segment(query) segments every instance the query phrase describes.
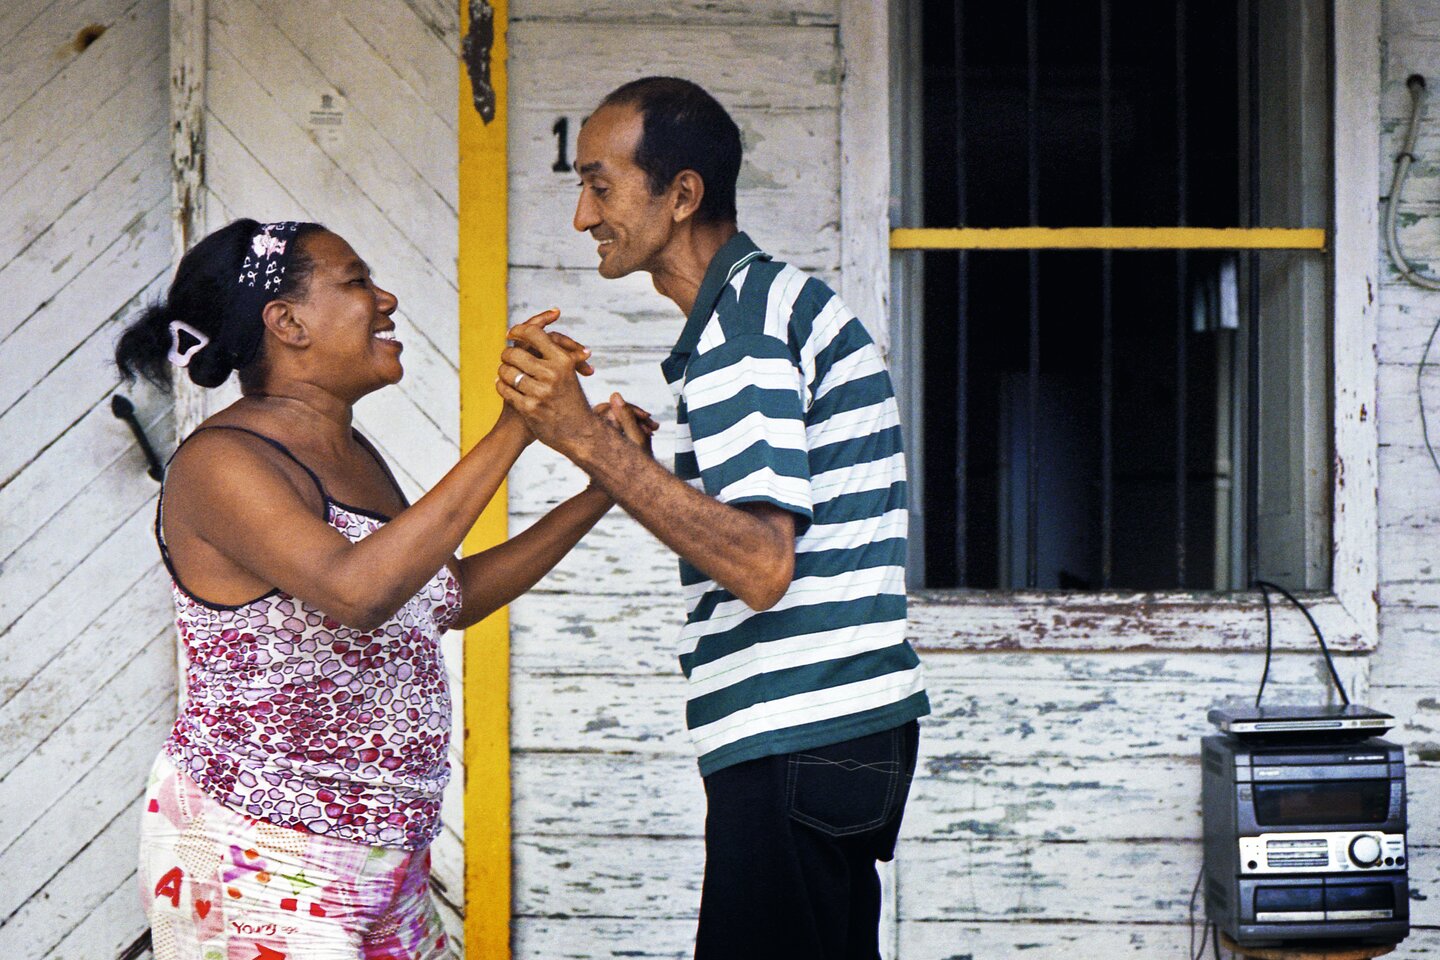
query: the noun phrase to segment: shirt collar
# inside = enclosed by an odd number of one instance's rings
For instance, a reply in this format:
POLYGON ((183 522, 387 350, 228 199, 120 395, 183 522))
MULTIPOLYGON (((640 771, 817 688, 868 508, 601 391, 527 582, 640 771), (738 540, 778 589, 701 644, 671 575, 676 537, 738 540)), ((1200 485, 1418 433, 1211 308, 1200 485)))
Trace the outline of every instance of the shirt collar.
POLYGON ((709 321, 724 288, 739 270, 756 259, 771 259, 743 232, 737 232, 714 256, 708 266, 697 296, 678 340, 672 350, 673 354, 688 354, 693 352, 703 330, 709 321))

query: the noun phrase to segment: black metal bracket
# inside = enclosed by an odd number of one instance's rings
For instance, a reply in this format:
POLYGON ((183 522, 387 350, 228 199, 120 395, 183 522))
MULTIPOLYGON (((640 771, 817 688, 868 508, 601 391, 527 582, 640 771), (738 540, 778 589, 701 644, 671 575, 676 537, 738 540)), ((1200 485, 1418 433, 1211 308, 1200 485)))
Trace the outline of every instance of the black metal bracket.
POLYGON ((465 65, 471 81, 474 108, 481 118, 483 123, 487 125, 494 120, 497 104, 497 95, 492 83, 491 70, 492 51, 495 39, 494 8, 485 0, 469 0, 470 31, 462 39, 461 58, 465 65))
POLYGON ((126 422, 134 435, 149 464, 147 472, 150 477, 158 482, 163 480, 164 466, 144 430, 136 415, 133 403, 127 398, 116 393, 111 399, 111 409, 115 417, 126 422))
POLYGON ((152 948, 152 932, 148 927, 136 940, 118 954, 117 960, 136 960, 152 948))

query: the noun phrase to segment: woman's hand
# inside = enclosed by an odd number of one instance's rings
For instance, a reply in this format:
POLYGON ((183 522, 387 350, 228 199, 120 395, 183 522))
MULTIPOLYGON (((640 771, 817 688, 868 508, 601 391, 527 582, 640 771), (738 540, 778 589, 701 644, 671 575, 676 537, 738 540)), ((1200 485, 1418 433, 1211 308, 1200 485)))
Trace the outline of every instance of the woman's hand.
POLYGON ((648 412, 634 404, 628 402, 618 393, 612 393, 608 402, 596 405, 593 410, 608 424, 630 440, 643 448, 653 458, 653 437, 659 428, 659 424, 648 412))
MULTIPOLYGON (((609 427, 639 445, 653 458, 652 439, 655 432, 659 429, 659 425, 647 411, 635 405, 624 401, 620 394, 614 393, 609 401, 594 405, 593 412, 609 427), (632 431, 628 432, 621 411, 629 418, 634 427, 632 431)), ((595 492, 604 494, 608 502, 613 504, 613 500, 604 488, 592 481, 587 487, 587 491, 595 492)))

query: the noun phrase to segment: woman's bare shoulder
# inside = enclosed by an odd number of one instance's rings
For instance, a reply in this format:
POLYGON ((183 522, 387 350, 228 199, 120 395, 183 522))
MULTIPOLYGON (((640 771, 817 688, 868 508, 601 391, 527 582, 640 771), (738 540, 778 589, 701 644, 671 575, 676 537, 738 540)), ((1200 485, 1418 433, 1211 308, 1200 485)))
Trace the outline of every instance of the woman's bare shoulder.
POLYGON ((309 504, 320 496, 306 470, 286 449, 282 439, 276 439, 274 426, 255 416, 234 411, 233 407, 220 411, 206 420, 181 444, 166 474, 167 487, 185 487, 192 494, 230 497, 245 491, 265 491, 272 496, 286 492, 309 504))

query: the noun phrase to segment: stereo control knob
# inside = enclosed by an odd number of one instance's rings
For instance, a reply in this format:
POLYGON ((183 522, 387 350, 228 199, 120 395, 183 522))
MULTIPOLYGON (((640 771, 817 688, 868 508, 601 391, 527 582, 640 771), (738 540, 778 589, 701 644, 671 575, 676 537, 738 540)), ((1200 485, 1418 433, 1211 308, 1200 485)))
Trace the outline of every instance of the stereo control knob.
POLYGON ((1355 838, 1349 846, 1349 857, 1358 867, 1370 867, 1379 863, 1383 852, 1380 842, 1376 837, 1369 835, 1362 835, 1355 838))

